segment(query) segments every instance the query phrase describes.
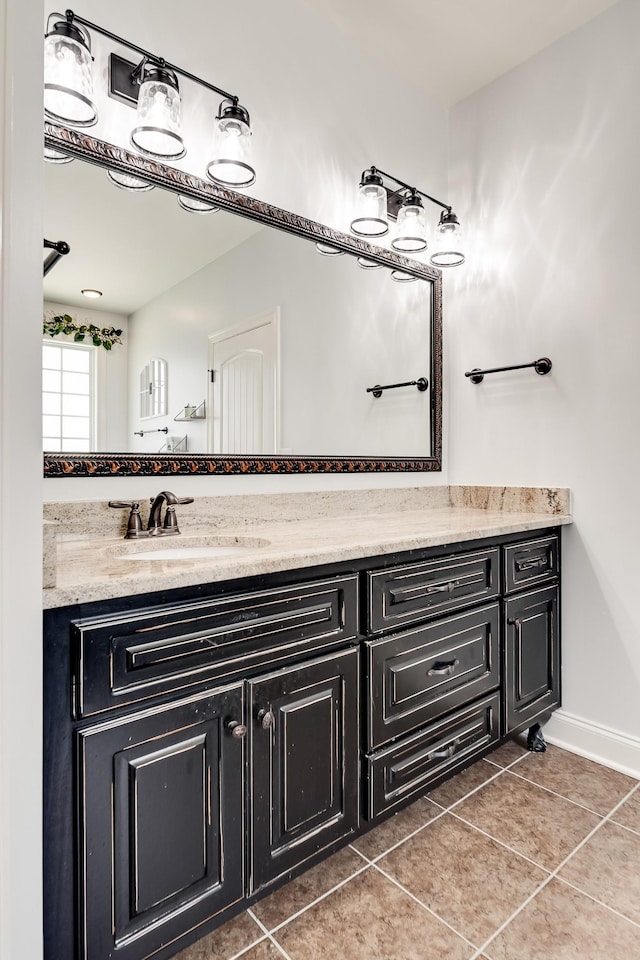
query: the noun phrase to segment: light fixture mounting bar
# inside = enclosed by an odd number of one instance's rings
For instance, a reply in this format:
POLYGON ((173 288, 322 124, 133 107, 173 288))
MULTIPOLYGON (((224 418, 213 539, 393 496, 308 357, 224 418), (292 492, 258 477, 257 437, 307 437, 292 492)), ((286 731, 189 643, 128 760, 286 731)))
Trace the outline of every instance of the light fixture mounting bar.
MULTIPOLYGON (((216 93, 224 98, 237 103, 239 99, 236 95, 232 94, 213 84, 200 78, 180 67, 156 55, 87 19, 77 15, 72 9, 66 9, 65 15, 69 23, 76 22, 138 53, 144 58, 156 65, 169 70, 216 93)), ((124 96, 125 101, 129 103, 131 98, 124 96)))
MULTIPOLYGON (((395 183, 403 189, 415 193, 446 210, 450 213, 452 209, 451 205, 445 203, 399 179, 375 166, 371 166, 370 170, 395 183)), ((393 197, 399 193, 399 191, 389 191, 388 188, 384 188, 388 190, 388 197, 393 197)))

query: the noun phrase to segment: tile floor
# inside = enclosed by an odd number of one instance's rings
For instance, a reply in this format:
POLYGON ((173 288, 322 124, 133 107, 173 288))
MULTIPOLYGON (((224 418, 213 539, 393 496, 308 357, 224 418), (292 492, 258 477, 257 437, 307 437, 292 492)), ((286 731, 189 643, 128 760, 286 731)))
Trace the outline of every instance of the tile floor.
POLYGON ((545 754, 529 754, 519 742, 511 742, 438 788, 177 956, 182 960, 400 960, 640 960, 640 782, 550 745, 545 754))

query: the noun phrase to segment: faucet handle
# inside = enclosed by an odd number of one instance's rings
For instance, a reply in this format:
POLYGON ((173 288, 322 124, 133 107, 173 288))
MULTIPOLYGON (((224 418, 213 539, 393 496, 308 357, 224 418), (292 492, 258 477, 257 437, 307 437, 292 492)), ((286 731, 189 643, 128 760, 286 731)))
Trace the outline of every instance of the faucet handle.
POLYGON ((142 535, 142 522, 139 510, 139 502, 133 501, 120 501, 114 500, 108 502, 108 506, 112 508, 130 508, 130 514, 128 519, 127 530, 125 534, 125 538, 136 538, 142 535))
POLYGON ((177 498, 176 503, 182 505, 191 503, 195 502, 193 497, 185 497, 183 498, 177 498))

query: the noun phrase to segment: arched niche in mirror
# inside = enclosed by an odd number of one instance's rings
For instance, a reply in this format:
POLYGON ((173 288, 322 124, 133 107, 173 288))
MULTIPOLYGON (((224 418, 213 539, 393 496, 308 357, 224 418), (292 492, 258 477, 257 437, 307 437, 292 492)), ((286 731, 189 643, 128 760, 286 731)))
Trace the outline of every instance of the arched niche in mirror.
POLYGON ((197 474, 416 471, 441 470, 442 378, 441 274, 439 270, 258 200, 225 189, 67 128, 45 123, 45 144, 83 162, 46 166, 45 229, 52 235, 67 232, 72 254, 46 278, 45 299, 66 304, 79 292, 78 270, 99 274, 103 308, 128 317, 123 347, 127 357, 129 403, 120 432, 122 448, 78 454, 73 451, 44 455, 45 476, 124 476, 134 474, 197 474), (213 453, 211 418, 220 417, 220 391, 214 393, 208 347, 211 338, 251 324, 257 316, 276 312, 279 317, 276 357, 278 371, 273 393, 276 441, 262 452, 213 453), (188 455, 157 453, 157 438, 133 438, 139 431, 139 372, 150 356, 166 356, 172 365, 165 410, 168 427, 176 410, 207 397, 206 416, 188 421, 188 455), (104 171, 115 177, 132 176, 160 189, 131 192, 118 189, 104 171), (410 387, 385 391, 381 397, 369 387, 426 379, 427 390, 410 387), (177 202, 177 196, 218 208, 205 215, 194 215, 177 202), (393 270, 418 282, 398 284, 390 278, 393 270), (321 256, 316 246, 337 250, 348 256, 321 256), (362 270, 358 258, 381 268, 362 270))

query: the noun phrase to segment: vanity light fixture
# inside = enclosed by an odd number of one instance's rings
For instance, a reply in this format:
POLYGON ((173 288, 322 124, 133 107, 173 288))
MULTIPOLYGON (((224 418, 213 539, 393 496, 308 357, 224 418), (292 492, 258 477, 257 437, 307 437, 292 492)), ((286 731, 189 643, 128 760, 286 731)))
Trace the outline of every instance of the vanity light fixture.
POLYGON ((391 279, 395 281, 404 283, 411 282, 418 280, 416 276, 407 273, 398 269, 393 269, 391 272, 391 279))
POLYGON ((319 253, 325 256, 340 256, 344 255, 344 251, 331 245, 320 242, 316 242, 316 248, 319 253))
POLYGON ((203 215, 220 210, 218 206, 184 195, 178 195, 177 202, 182 209, 188 212, 203 215))
MULTIPOLYGON (((430 262, 437 267, 459 266, 466 261, 459 242, 460 223, 451 206, 372 165, 362 173, 359 186, 358 215, 351 223, 351 231, 359 235, 370 237, 383 236, 389 229, 388 220, 396 220, 396 231, 391 243, 393 249, 406 254, 417 254, 427 249, 427 234, 426 215, 422 197, 443 209, 435 234, 434 249, 430 256, 430 262)), ((402 271, 393 270, 392 279, 404 282, 414 278, 402 271)))
POLYGON ((357 257, 357 262, 358 266, 365 270, 369 270, 381 268, 383 264, 377 263, 377 262, 361 256, 357 257))
POLYGON ((66 164, 72 162, 74 158, 58 150, 48 147, 44 147, 44 160, 51 163, 60 164, 66 164))
POLYGON ((103 292, 99 290, 90 288, 86 288, 81 290, 82 295, 90 299, 98 299, 103 296, 103 292))
MULTIPOLYGON (((137 109, 137 117, 130 136, 132 145, 144 156, 162 160, 176 160, 185 156, 187 149, 182 133, 182 101, 178 77, 185 78, 223 97, 216 118, 213 155, 207 167, 207 176, 216 183, 240 189, 250 186, 256 179, 255 170, 249 161, 251 132, 249 113, 239 102, 238 97, 204 80, 67 9, 64 14, 50 13, 45 40, 45 113, 51 120, 74 126, 87 126, 97 123, 97 111, 94 104, 90 29, 142 56, 137 65, 112 52, 109 56, 109 96, 137 109)), ((136 184, 128 185, 112 177, 116 183, 126 189, 141 190, 136 184)), ((191 207, 183 206, 191 212, 209 212, 191 207)))

